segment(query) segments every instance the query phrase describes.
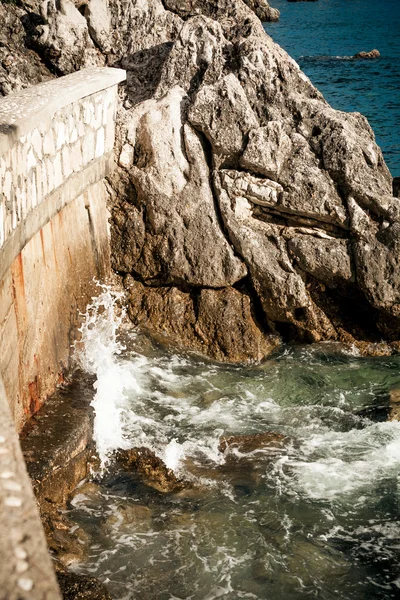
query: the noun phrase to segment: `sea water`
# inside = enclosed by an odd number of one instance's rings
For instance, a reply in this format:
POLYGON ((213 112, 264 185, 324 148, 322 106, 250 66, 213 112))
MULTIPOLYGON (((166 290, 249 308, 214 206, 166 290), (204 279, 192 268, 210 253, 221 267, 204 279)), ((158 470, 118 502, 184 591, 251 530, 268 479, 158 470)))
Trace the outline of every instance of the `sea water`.
POLYGON ((334 108, 346 111, 358 111, 367 117, 375 133, 377 142, 381 147, 387 164, 393 176, 400 176, 400 0, 319 0, 315 2, 288 2, 284 0, 271 0, 270 4, 281 11, 280 22, 264 24, 265 29, 298 63, 302 69, 334 108), (377 48, 382 56, 375 60, 351 60, 352 56, 361 51, 367 51, 377 48))
POLYGON ((83 341, 76 357, 80 367, 97 375, 95 435, 104 466, 99 487, 78 489, 68 514, 88 539, 87 559, 72 566, 74 570, 101 578, 116 600, 135 600, 294 599, 304 598, 362 600, 400 597, 400 422, 386 420, 390 391, 400 388, 400 356, 366 359, 335 344, 283 348, 263 364, 245 367, 217 364, 190 353, 180 353, 156 344, 132 328, 119 337, 120 321, 113 316, 114 296, 105 288, 89 311, 82 329, 83 341), (166 495, 144 485, 136 476, 121 471, 111 459, 114 449, 148 446, 178 475, 191 483, 187 490, 166 495), (286 436, 283 446, 257 449, 247 455, 233 448, 222 453, 218 446, 222 436, 269 432, 286 436))

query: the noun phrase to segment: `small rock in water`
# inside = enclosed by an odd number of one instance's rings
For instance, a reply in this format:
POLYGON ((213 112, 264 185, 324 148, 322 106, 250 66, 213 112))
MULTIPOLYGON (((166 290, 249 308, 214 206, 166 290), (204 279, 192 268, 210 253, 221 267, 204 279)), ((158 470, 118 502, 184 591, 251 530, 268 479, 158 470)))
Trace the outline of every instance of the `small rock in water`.
POLYGON ((388 420, 391 421, 400 421, 400 389, 394 389, 390 391, 389 409, 388 420))
POLYGON ((234 448, 243 453, 249 453, 258 450, 269 448, 282 448, 289 442, 289 438, 280 434, 272 432, 265 432, 265 433, 246 435, 242 435, 226 437, 222 437, 218 448, 220 452, 224 452, 230 448, 234 448))
POLYGON ((123 505, 118 508, 115 513, 109 516, 106 522, 106 528, 110 530, 121 526, 122 525, 130 526, 134 523, 135 529, 137 531, 139 525, 141 530, 151 525, 152 512, 150 508, 146 506, 138 504, 133 505, 123 505))
POLYGON ((164 462, 151 450, 145 447, 139 447, 126 450, 119 450, 116 455, 116 460, 125 470, 130 471, 142 476, 145 484, 163 493, 168 493, 178 491, 185 487, 185 483, 177 478, 173 471, 167 468, 164 462))
POLYGON ((56 564, 56 572, 58 581, 62 595, 63 600, 113 600, 105 585, 95 578, 66 571, 67 570, 59 569, 56 564))
POLYGON ((363 51, 356 54, 352 57, 357 59, 359 58, 362 59, 373 59, 378 58, 380 57, 380 53, 377 49, 373 49, 373 50, 366 52, 368 51, 363 51))

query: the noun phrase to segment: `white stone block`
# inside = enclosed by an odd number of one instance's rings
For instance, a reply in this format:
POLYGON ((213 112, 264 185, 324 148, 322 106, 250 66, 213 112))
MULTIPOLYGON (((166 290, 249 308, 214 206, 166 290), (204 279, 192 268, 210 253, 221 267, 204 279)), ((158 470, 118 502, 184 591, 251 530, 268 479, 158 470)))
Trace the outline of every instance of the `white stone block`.
POLYGON ((17 200, 15 195, 14 193, 12 212, 12 228, 14 231, 18 224, 17 205, 17 200))
POLYGON ((39 160, 43 159, 42 158, 42 137, 38 129, 37 129, 33 131, 32 136, 32 143, 34 151, 39 160))
POLYGON ((84 124, 88 125, 92 125, 91 124, 94 118, 94 107, 92 103, 88 100, 87 100, 84 105, 83 120, 84 124))
POLYGON ((42 163, 38 163, 36 170, 36 180, 37 200, 37 204, 40 204, 44 198, 45 195, 43 189, 42 173, 43 171, 42 163))
POLYGON ((37 203, 37 180, 35 172, 34 171, 30 177, 30 190, 31 206, 32 208, 36 207, 37 203))
POLYGON ((114 121, 110 122, 109 122, 106 128, 106 129, 105 153, 106 152, 112 151, 114 147, 115 137, 115 126, 114 121))
POLYGON ((46 162, 42 162, 41 167, 40 180, 41 178, 41 190, 42 190, 41 194, 42 200, 47 196, 48 192, 48 180, 47 167, 46 162))
POLYGON ((87 164, 93 160, 95 153, 95 143, 94 134, 90 129, 86 133, 82 143, 83 165, 87 164))
POLYGON ((105 151, 105 133, 104 128, 102 128, 97 132, 96 137, 95 157, 97 158, 103 155, 105 151))
POLYGON ((66 146, 62 148, 62 167, 63 171, 64 179, 66 179, 71 175, 72 171, 69 148, 66 146))
POLYGON ((27 193, 25 185, 22 189, 21 187, 21 218, 24 219, 25 219, 28 211, 27 210, 27 193))
POLYGON ((75 143, 78 139, 78 132, 76 127, 75 126, 72 130, 71 132, 70 130, 69 143, 71 144, 75 143))
POLYGON ((4 178, 3 190, 2 191, 6 199, 10 199, 11 195, 12 180, 12 176, 10 171, 7 171, 4 178))
POLYGON ((53 161, 54 173, 54 189, 56 189, 62 184, 63 180, 62 171, 61 158, 60 154, 58 154, 54 157, 53 161))
POLYGON ((4 224, 5 218, 4 211, 4 207, 3 203, 0 203, 0 247, 4 245, 5 239, 5 233, 4 228, 5 222, 4 224))
POLYGON ((43 145, 43 151, 45 155, 52 156, 54 155, 56 151, 55 147, 53 130, 49 130, 46 134, 44 138, 43 145))
POLYGON ((30 170, 36 166, 36 158, 32 147, 31 147, 28 152, 27 156, 26 165, 26 171, 28 174, 30 170))
POLYGON ((66 128, 64 122, 59 122, 55 124, 56 140, 56 150, 60 150, 62 146, 66 144, 67 140, 67 138, 66 133, 67 135, 66 128))
POLYGON ((94 113, 94 117, 92 125, 94 129, 98 129, 102 126, 103 116, 103 105, 99 103, 96 103, 94 113))
POLYGON ((51 160, 47 160, 49 161, 46 161, 47 183, 47 193, 49 194, 55 189, 54 178, 54 166, 51 160))
POLYGON ((84 137, 86 133, 86 129, 84 124, 83 121, 80 121, 78 124, 78 133, 79 137, 84 137))
POLYGON ((72 167, 74 172, 78 172, 81 171, 83 162, 82 159, 82 152, 81 143, 79 139, 71 148, 71 157, 72 167))

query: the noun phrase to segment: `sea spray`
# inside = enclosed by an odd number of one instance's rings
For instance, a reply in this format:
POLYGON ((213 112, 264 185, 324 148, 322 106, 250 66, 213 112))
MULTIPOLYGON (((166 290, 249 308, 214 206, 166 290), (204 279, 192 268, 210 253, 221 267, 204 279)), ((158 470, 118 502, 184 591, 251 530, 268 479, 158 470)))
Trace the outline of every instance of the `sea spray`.
POLYGON ((125 310, 120 306, 123 295, 106 285, 98 284, 99 294, 88 307, 80 330, 81 338, 75 345, 74 359, 77 365, 85 371, 96 376, 96 381, 94 385, 96 392, 92 405, 95 411, 94 428, 94 438, 102 465, 106 464, 112 451, 118 448, 123 448, 130 445, 123 433, 123 402, 125 389, 140 390, 139 385, 132 375, 117 359, 125 347, 117 339, 118 330, 125 317, 125 310))

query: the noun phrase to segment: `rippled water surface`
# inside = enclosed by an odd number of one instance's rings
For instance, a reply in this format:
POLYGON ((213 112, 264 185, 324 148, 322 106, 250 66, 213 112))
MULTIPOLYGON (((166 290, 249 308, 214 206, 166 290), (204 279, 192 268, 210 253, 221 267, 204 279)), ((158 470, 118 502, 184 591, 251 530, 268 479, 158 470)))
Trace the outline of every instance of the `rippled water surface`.
POLYGON ((90 541, 87 562, 75 565, 76 571, 93 574, 106 582, 114 598, 159 600, 260 599, 340 598, 348 600, 398 598, 400 594, 400 422, 387 420, 390 391, 400 387, 400 357, 363 359, 335 345, 322 344, 310 347, 286 348, 265 364, 245 368, 215 364, 190 354, 178 354, 152 344, 145 336, 130 331, 123 333, 124 350, 116 338, 117 323, 112 318, 112 298, 107 291, 98 300, 83 329, 84 345, 79 354, 79 364, 99 377, 95 402, 97 443, 105 462, 115 447, 149 446, 179 475, 191 481, 190 488, 179 493, 163 495, 111 466, 98 490, 88 492, 84 486, 75 497, 69 516, 88 534, 90 541), (286 435, 284 446, 241 453, 232 449, 222 453, 218 448, 220 436, 268 432, 286 435))
POLYGON ((297 62, 334 108, 347 111, 359 111, 367 117, 376 134, 377 142, 381 146, 386 161, 393 176, 400 176, 400 0, 319 0, 315 2, 288 2, 284 0, 271 0, 270 4, 282 11, 279 23, 265 24, 266 30, 297 62), (375 48, 381 52, 381 58, 369 61, 347 60, 359 51, 368 51, 375 48))

